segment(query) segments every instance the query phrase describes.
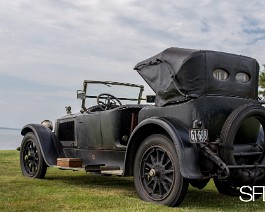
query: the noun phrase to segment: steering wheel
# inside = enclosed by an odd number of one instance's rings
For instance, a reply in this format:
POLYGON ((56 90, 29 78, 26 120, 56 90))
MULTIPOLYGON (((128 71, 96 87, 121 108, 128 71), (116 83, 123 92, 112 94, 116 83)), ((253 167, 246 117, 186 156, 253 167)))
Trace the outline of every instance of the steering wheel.
POLYGON ((122 104, 118 98, 110 94, 106 93, 101 93, 101 94, 97 96, 97 103, 99 108, 103 110, 107 110, 111 109, 116 106, 117 106, 116 102, 117 103, 120 105, 122 105, 122 104), (104 102, 99 99, 105 99, 105 102, 104 102))

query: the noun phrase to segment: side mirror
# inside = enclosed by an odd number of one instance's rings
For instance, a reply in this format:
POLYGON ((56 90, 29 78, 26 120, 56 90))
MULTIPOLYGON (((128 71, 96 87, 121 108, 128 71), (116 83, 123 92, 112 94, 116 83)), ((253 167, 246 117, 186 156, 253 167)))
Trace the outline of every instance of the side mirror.
POLYGON ((77 90, 77 99, 82 99, 83 101, 86 97, 86 93, 82 90, 77 90))
POLYGON ((147 95, 146 98, 146 102, 149 103, 155 103, 155 95, 147 95))

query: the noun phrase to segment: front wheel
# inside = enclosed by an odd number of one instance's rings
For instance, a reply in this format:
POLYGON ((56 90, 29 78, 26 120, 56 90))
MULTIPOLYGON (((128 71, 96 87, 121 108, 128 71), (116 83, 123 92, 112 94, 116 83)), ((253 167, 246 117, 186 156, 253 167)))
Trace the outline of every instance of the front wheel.
POLYGON ((32 132, 28 132, 24 137, 21 144, 20 153, 20 164, 22 172, 23 175, 28 177, 37 178, 44 178, 47 168, 47 164, 46 164, 42 155, 40 147, 38 142, 35 136, 32 132))
POLYGON ((153 135, 144 140, 138 150, 135 158, 134 165, 134 182, 136 191, 138 195, 142 200, 156 203, 169 206, 178 206, 184 199, 189 185, 188 180, 183 177, 180 172, 179 161, 175 147, 170 139, 165 136, 161 135, 153 135))

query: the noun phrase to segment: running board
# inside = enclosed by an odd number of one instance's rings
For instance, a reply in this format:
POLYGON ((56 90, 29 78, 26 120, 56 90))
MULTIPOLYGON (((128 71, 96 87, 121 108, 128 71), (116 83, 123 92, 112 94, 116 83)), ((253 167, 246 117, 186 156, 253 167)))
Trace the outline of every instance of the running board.
POLYGON ((123 175, 123 171, 122 169, 121 171, 119 166, 106 166, 103 164, 100 164, 96 165, 89 165, 85 166, 85 169, 87 172, 91 172, 109 175, 116 175, 120 176, 123 175))
POLYGON ((110 170, 106 171, 102 171, 100 172, 101 174, 112 175, 122 176, 123 174, 123 170, 110 170))
POLYGON ((90 164, 85 166, 85 171, 88 172, 100 172, 101 171, 101 167, 106 165, 104 164, 90 164))
POLYGON ((112 170, 107 170, 108 168, 104 166, 100 166, 103 164, 98 164, 100 165, 89 165, 85 167, 69 167, 57 166, 53 166, 51 167, 57 168, 61 170, 67 170, 78 171, 82 171, 98 173, 106 175, 113 175, 122 176, 123 174, 123 170, 118 169, 112 170), (101 171, 102 167, 104 167, 103 170, 102 169, 101 171))
POLYGON ((122 169, 121 171, 119 166, 101 166, 100 169, 101 169, 100 173, 102 174, 111 175, 119 175, 119 176, 123 175, 123 171, 122 169))
POLYGON ((57 165, 53 166, 54 167, 63 170, 71 170, 76 171, 83 170, 87 172, 97 173, 109 175, 119 175, 119 176, 123 175, 123 171, 122 169, 121 171, 119 166, 105 166, 105 164, 93 164, 83 165, 83 160, 79 158, 57 158, 57 165))
POLYGON ((81 167, 71 167, 57 166, 53 166, 51 167, 57 168, 61 170, 65 170, 80 171, 84 171, 85 169, 81 167))

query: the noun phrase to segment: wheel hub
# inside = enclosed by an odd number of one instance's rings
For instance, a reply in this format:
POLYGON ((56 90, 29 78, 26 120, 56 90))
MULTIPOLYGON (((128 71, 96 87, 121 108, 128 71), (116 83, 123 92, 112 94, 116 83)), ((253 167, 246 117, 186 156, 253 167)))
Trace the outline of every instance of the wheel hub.
POLYGON ((32 155, 27 156, 27 158, 29 161, 33 161, 34 157, 34 155, 30 154, 32 155))
POLYGON ((149 174, 149 177, 153 177, 156 176, 157 172, 156 173, 155 169, 151 169, 148 174, 149 174))

